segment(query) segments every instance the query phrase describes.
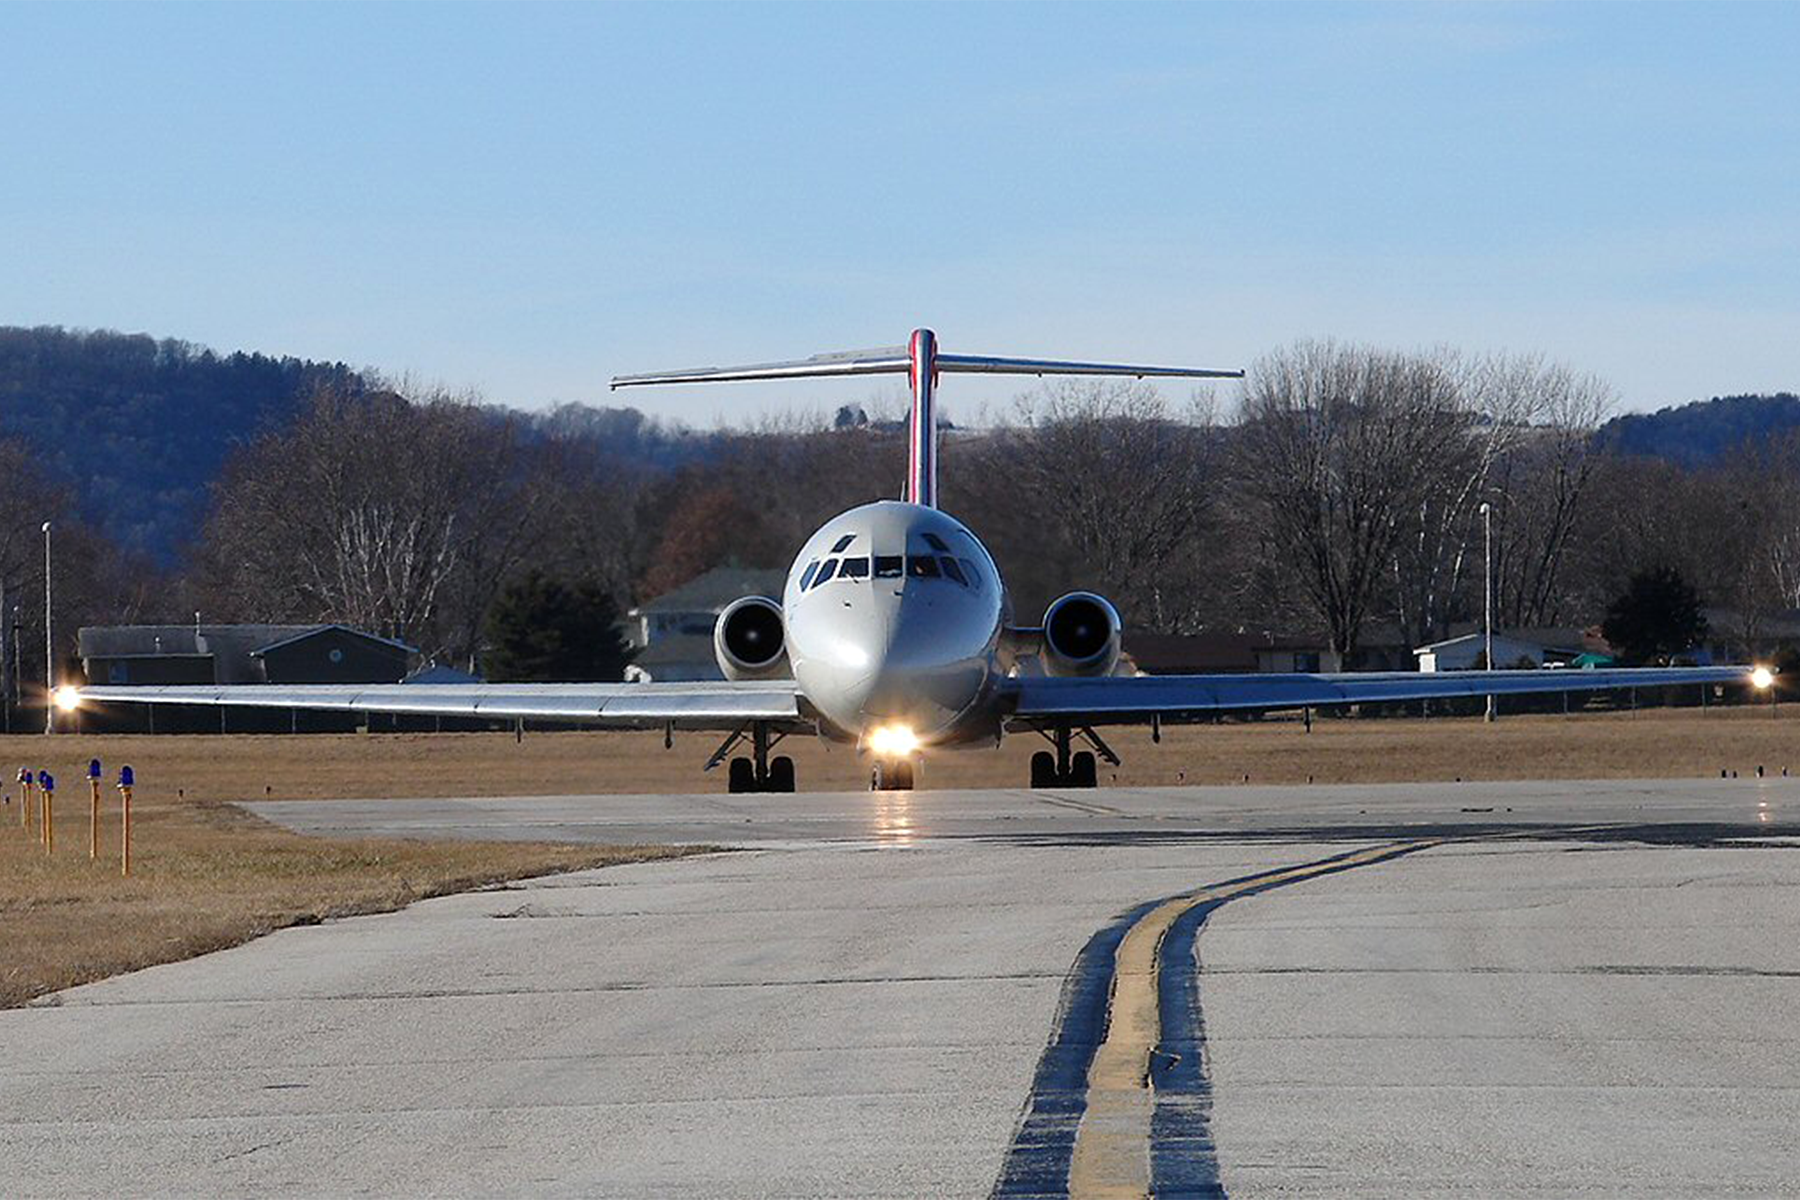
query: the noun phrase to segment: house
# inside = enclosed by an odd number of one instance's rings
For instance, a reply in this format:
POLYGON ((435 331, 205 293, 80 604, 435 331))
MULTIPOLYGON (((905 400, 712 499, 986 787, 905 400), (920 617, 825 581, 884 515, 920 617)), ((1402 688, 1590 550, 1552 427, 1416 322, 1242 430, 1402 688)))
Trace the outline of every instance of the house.
MULTIPOLYGON (((1547 665, 1567 665, 1587 651, 1579 634, 1568 636, 1569 631, 1564 631, 1552 641, 1518 632, 1495 631, 1493 638, 1493 657, 1496 668, 1506 669, 1526 667, 1535 668, 1547 665)), ((1474 669, 1483 664, 1486 650, 1485 633, 1470 632, 1413 649, 1419 671, 1427 672, 1474 669)))
POLYGON ((710 627, 705 635, 687 633, 662 636, 636 654, 623 672, 626 682, 686 682, 706 680, 716 681, 725 678, 719 668, 710 627))
POLYGON ((1127 629, 1123 637, 1122 654, 1140 673, 1153 675, 1174 674, 1248 673, 1258 670, 1258 650, 1273 644, 1272 637, 1268 633, 1214 632, 1186 635, 1148 633, 1127 629))
POLYGON ((1352 664, 1347 665, 1330 647, 1330 640, 1325 634, 1272 635, 1255 647, 1256 669, 1263 672, 1334 673, 1348 669, 1386 671, 1415 669, 1410 646, 1397 624, 1389 622, 1371 622, 1363 627, 1352 664))
POLYGON ((337 624, 309 625, 244 624, 240 625, 192 625, 87 626, 78 630, 78 652, 88 681, 113 685, 303 683, 392 683, 404 678, 414 647, 337 624))
POLYGON ((635 652, 623 675, 627 682, 677 682, 722 679, 712 644, 714 626, 721 611, 742 596, 759 595, 780 599, 787 578, 782 570, 717 567, 629 611, 623 631, 628 644, 635 652))
POLYGON ((314 627, 253 650, 250 656, 261 664, 263 678, 270 683, 393 683, 405 679, 410 659, 419 652, 409 644, 334 624, 314 627))
MULTIPOLYGON (((336 624, 294 625, 256 624, 226 625, 90 626, 78 630, 78 652, 87 681, 107 685, 212 684, 394 683, 403 679, 416 650, 407 644, 336 624)), ((356 728, 362 719, 355 713, 258 710, 178 706, 124 705, 98 707, 91 717, 100 729, 176 732, 266 732, 343 731, 356 728)))
POLYGON ((1720 607, 1707 607, 1704 611, 1708 626, 1706 637, 1693 656, 1696 662, 1732 663, 1770 658, 1783 649, 1800 646, 1800 609, 1755 613, 1748 616, 1736 610, 1720 607))
POLYGON ((779 600, 785 585, 786 572, 776 569, 753 569, 730 567, 717 567, 629 611, 626 624, 627 641, 635 648, 642 650, 664 637, 682 635, 711 637, 718 614, 733 601, 748 595, 763 595, 779 600))

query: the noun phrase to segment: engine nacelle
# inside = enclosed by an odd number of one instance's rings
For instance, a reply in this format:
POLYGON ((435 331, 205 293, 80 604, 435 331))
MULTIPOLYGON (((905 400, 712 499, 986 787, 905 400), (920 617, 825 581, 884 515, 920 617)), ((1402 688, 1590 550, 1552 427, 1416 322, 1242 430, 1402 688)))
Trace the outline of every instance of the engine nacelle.
POLYGON ((1044 616, 1042 662, 1046 674, 1053 676, 1103 676, 1112 673, 1119 660, 1121 651, 1122 623, 1114 606, 1101 596, 1087 592, 1073 592, 1060 597, 1049 606, 1044 616))
POLYGON ((758 680, 784 676, 789 670, 782 608, 774 600, 760 596, 748 596, 735 601, 720 613, 714 628, 715 655, 721 671, 728 680, 758 680))

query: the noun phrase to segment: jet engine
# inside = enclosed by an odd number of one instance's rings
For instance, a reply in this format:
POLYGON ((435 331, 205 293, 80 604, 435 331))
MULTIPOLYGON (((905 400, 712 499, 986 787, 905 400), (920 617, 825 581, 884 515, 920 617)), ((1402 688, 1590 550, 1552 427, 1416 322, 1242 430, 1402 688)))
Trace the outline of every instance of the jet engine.
POLYGON ((784 676, 788 669, 782 609, 774 600, 760 596, 747 596, 734 602, 721 612, 714 627, 715 655, 721 671, 728 680, 758 680, 784 676))
POLYGON ((1044 616, 1042 660, 1045 673, 1052 676, 1103 676, 1112 673, 1120 658, 1122 627, 1121 620, 1114 606, 1101 596, 1087 592, 1075 592, 1064 595, 1049 606, 1044 616))

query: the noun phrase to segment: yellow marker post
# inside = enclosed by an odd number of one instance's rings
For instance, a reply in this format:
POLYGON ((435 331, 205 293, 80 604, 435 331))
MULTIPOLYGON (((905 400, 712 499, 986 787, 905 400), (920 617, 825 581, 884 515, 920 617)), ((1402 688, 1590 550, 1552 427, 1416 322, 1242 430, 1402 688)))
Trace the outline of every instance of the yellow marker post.
POLYGON ((46 772, 40 776, 40 791, 43 807, 43 843, 47 854, 53 854, 54 845, 53 828, 53 812, 54 778, 46 772))
POLYGON ((120 771, 118 786, 122 799, 121 840, 121 876, 129 877, 131 873, 130 855, 131 847, 131 806, 134 778, 133 769, 125 765, 120 771))
POLYGON ((101 781, 102 767, 99 759, 92 759, 88 769, 88 779, 90 786, 90 860, 97 860, 99 839, 98 830, 100 811, 101 781))
POLYGON ((19 776, 19 781, 21 785, 21 825, 28 830, 32 827, 33 809, 36 801, 31 772, 27 769, 21 769, 19 776))

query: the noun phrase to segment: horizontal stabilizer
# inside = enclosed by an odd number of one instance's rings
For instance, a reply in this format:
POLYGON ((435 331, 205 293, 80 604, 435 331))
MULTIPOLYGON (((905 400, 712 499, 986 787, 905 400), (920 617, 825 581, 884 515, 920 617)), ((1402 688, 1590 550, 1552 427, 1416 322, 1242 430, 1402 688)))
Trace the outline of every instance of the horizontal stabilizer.
MULTIPOLYGON (((907 372, 912 364, 908 346, 815 355, 806 359, 728 367, 712 366, 617 376, 610 380, 610 388, 665 384, 772 380, 813 377, 834 377, 907 372)), ((939 353, 934 352, 930 360, 937 373, 971 373, 1042 376, 1049 375, 1080 375, 1136 377, 1241 378, 1243 371, 1231 370, 939 353)))
POLYGON ((940 372, 1022 375, 1081 375, 1149 377, 1239 378, 1244 374, 1241 370, 1230 370, 999 357, 974 355, 937 354, 935 361, 940 372))
POLYGON ((905 346, 817 355, 806 359, 731 367, 701 367, 612 377, 610 388, 663 384, 769 380, 811 377, 834 377, 886 373, 904 373, 910 362, 905 346))

